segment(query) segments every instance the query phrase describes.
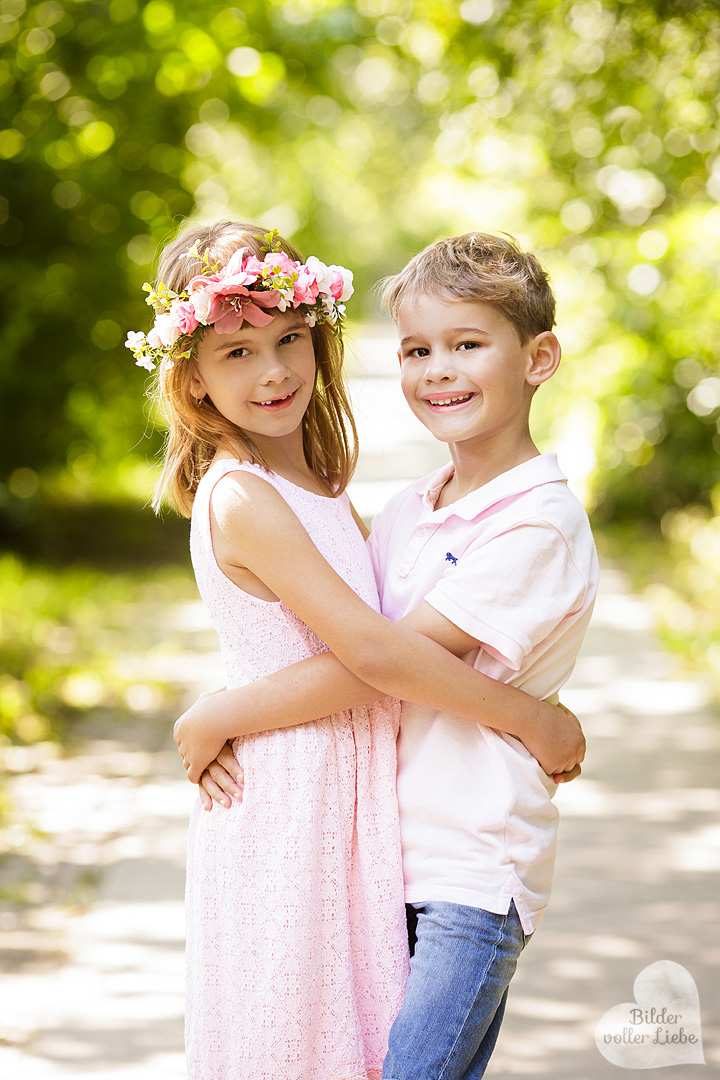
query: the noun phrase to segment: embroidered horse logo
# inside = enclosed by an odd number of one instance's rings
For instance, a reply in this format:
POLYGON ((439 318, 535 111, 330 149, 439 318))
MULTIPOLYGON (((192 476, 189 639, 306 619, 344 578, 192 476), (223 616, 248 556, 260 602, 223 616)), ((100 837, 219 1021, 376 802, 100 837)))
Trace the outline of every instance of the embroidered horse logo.
POLYGON ((457 566, 458 558, 454 556, 451 552, 447 552, 445 558, 445 560, 453 564, 457 566))

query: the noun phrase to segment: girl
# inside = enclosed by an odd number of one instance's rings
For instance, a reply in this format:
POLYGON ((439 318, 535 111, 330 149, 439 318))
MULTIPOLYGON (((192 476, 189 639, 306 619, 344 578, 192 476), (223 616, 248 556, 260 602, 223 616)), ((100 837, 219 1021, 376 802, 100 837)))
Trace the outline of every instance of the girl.
MULTIPOLYGON (((191 518, 191 548, 198 585, 220 635, 229 686, 247 685, 328 647, 355 675, 367 705, 312 721, 308 715, 275 716, 262 732, 242 733, 232 747, 245 776, 245 800, 225 814, 192 813, 187 880, 188 964, 187 1049, 192 1080, 373 1080, 380 1075, 389 1026, 400 1004, 407 961, 398 825, 394 789, 398 708, 375 690, 442 707, 476 720, 515 711, 516 729, 555 724, 555 709, 480 675, 429 639, 382 618, 361 533, 344 490, 354 465, 354 428, 341 378, 343 300, 351 293, 350 273, 301 256, 285 241, 251 226, 227 223, 188 230, 162 254, 158 288, 149 296, 158 313, 151 334, 128 337, 139 364, 157 368, 156 395, 168 414, 169 431, 156 505, 166 496, 191 518)), ((177 736, 189 778, 196 781, 232 734, 209 723, 177 736)), ((329 678, 324 707, 329 715, 344 693, 329 678)))

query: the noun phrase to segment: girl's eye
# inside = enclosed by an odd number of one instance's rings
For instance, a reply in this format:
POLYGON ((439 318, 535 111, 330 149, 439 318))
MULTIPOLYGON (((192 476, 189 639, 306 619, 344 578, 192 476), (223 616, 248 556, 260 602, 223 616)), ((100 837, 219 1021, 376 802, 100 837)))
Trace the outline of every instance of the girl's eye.
POLYGON ((293 332, 288 334, 281 338, 279 343, 280 345, 293 343, 292 342, 299 336, 297 332, 293 332))
POLYGON ((242 358, 247 355, 249 350, 244 347, 238 347, 230 352, 229 355, 232 358, 242 358))

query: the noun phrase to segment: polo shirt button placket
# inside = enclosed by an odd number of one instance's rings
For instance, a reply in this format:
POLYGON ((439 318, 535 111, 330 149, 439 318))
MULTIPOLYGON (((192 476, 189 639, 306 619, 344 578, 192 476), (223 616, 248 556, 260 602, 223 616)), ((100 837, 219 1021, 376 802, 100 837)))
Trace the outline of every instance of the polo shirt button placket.
POLYGON ((416 526, 415 530, 406 550, 406 556, 397 568, 398 575, 405 578, 414 566, 421 551, 430 534, 433 530, 433 526, 429 524, 416 526))

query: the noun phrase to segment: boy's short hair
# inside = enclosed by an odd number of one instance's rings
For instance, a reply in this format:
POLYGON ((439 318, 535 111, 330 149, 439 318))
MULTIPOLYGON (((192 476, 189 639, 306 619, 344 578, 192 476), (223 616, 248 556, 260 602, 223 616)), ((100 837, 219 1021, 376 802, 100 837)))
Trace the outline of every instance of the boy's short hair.
POLYGON ((513 325, 522 343, 542 332, 551 330, 555 323, 555 300, 547 274, 533 254, 522 250, 512 236, 472 232, 436 241, 418 254, 397 274, 380 281, 380 293, 382 301, 394 319, 404 300, 424 294, 487 303, 497 307, 513 325))

